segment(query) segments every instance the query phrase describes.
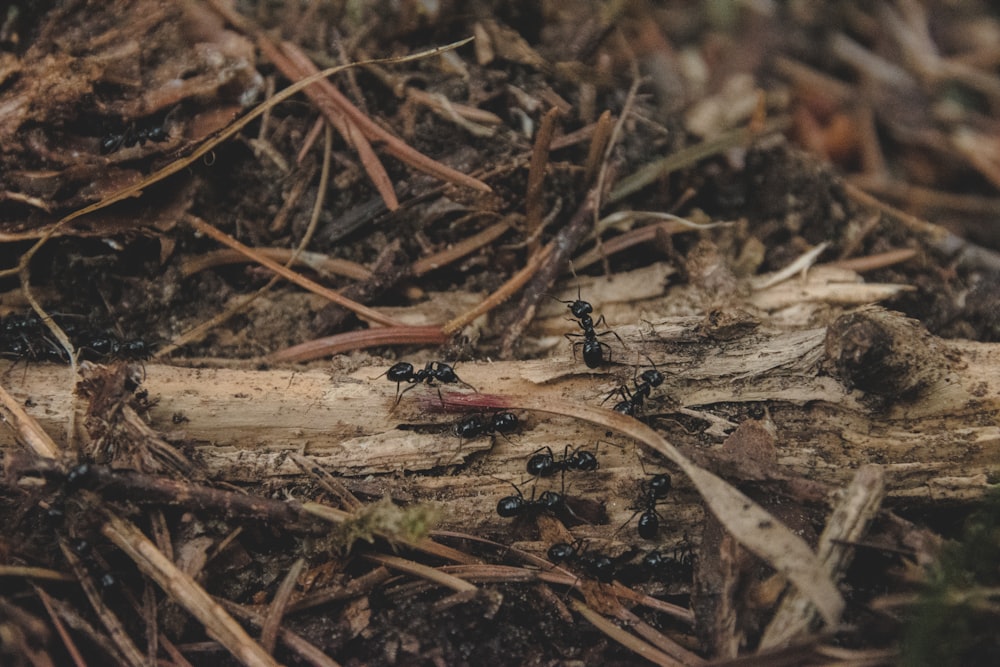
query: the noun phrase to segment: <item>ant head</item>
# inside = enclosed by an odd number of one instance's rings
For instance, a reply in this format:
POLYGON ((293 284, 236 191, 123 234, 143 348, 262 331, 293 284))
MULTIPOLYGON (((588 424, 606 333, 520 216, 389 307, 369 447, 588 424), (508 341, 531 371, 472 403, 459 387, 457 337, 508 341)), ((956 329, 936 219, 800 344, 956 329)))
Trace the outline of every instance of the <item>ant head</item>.
POLYGON ((659 387, 664 381, 664 377, 662 373, 655 369, 648 369, 642 373, 640 377, 643 381, 648 383, 651 387, 659 387))
POLYGON ((654 498, 659 499, 666 497, 672 487, 672 481, 670 475, 665 473, 661 473, 653 476, 648 485, 648 489, 654 498))
POLYGON ((599 463, 595 453, 580 449, 578 449, 572 456, 573 462, 576 469, 583 472, 592 471, 598 469, 599 463))

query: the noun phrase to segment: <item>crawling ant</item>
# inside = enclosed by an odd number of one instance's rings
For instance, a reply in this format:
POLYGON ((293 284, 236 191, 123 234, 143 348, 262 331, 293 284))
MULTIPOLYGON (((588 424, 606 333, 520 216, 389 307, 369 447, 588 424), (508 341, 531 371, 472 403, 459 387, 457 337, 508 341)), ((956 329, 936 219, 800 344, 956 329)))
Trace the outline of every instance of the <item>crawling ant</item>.
POLYGON ((514 413, 505 411, 495 413, 487 420, 481 415, 476 414, 465 417, 455 425, 455 433, 462 439, 473 439, 483 435, 490 435, 498 433, 504 436, 515 431, 519 425, 519 419, 514 413))
POLYGON ((602 583, 610 583, 613 579, 615 562, 609 557, 602 554, 588 554, 581 540, 577 540, 572 543, 555 543, 547 551, 548 560, 555 564, 566 563, 576 563, 590 576, 602 583))
POLYGON ((548 446, 538 449, 529 459, 527 463, 527 473, 536 477, 548 477, 558 472, 575 471, 583 472, 596 470, 599 466, 596 453, 577 448, 570 451, 570 447, 567 443, 561 459, 556 459, 553 454, 552 449, 548 446))
MULTIPOLYGON (((69 359, 65 350, 48 336, 48 330, 44 322, 33 313, 22 316, 8 316, 0 329, 0 355, 30 361, 48 361, 68 363, 69 359)), ((141 339, 123 340, 111 332, 82 329, 74 317, 54 316, 54 320, 79 350, 81 359, 99 362, 112 360, 139 361, 148 359, 151 355, 150 346, 141 339)))
POLYGON ((151 351, 148 345, 141 339, 122 340, 110 333, 86 332, 77 341, 81 358, 98 362, 106 360, 141 361, 149 359, 151 355, 151 351))
POLYGON ((143 145, 147 142, 162 143, 169 139, 169 131, 162 125, 149 128, 137 129, 134 123, 126 128, 123 133, 111 133, 102 139, 100 146, 100 154, 105 155, 115 152, 123 147, 132 147, 136 145, 143 145))
POLYGON ((649 540, 655 539, 659 530, 660 516, 655 507, 668 495, 672 487, 671 475, 664 473, 653 475, 649 482, 642 485, 642 492, 638 504, 630 508, 635 510, 634 514, 622 525, 626 525, 638 514, 637 532, 641 538, 649 540))
MULTIPOLYGON (((82 538, 76 538, 70 541, 69 546, 71 550, 80 560, 86 571, 95 572, 102 570, 94 554, 94 547, 86 540, 82 538)), ((110 572, 104 571, 97 579, 102 589, 108 590, 117 586, 119 582, 117 577, 110 572)))
POLYGON ((504 518, 511 518, 523 516, 534 516, 545 511, 557 511, 565 506, 565 498, 561 493, 550 491, 545 491, 536 500, 533 489, 531 499, 526 499, 520 489, 512 483, 517 494, 504 497, 499 500, 497 506, 497 514, 504 518))
POLYGON ((612 333, 623 345, 625 345, 617 333, 610 329, 601 333, 596 333, 595 328, 606 323, 603 314, 595 323, 592 318, 593 308, 590 303, 581 299, 578 286, 578 298, 574 301, 563 300, 551 297, 557 301, 566 305, 582 330, 582 333, 574 333, 564 334, 567 339, 573 342, 574 357, 577 347, 582 345, 582 356, 587 367, 593 369, 599 368, 604 362, 604 347, 608 350, 608 361, 611 362, 611 347, 598 338, 612 333), (583 340, 573 340, 580 338, 583 340))
POLYGON ((627 416, 635 416, 640 412, 646 398, 648 398, 653 388, 658 387, 665 381, 662 373, 654 367, 643 372, 640 377, 642 381, 634 377, 635 390, 631 391, 624 384, 611 394, 617 393, 625 399, 613 406, 614 411, 627 416))
POLYGON ((693 575, 694 557, 689 549, 678 550, 676 548, 671 556, 659 551, 650 551, 642 559, 643 567, 652 574, 656 574, 665 580, 674 581, 690 580, 693 575))
POLYGON ((452 367, 444 362, 429 361, 423 369, 416 370, 410 362, 399 362, 390 367, 385 374, 388 380, 397 382, 396 405, 400 402, 402 395, 421 383, 425 383, 429 386, 434 386, 435 381, 445 384, 460 383, 476 391, 476 389, 459 378, 452 367), (405 382, 411 385, 400 392, 400 385, 405 382))

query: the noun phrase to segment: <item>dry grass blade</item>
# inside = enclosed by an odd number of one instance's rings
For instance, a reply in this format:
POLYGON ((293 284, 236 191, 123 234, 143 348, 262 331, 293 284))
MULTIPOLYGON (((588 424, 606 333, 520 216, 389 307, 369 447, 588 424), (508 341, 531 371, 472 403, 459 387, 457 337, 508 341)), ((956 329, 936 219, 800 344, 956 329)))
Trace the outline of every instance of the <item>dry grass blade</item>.
MULTIPOLYGON (((355 123, 343 113, 339 91, 327 80, 321 80, 304 91, 321 111, 327 120, 356 151, 363 167, 382 198, 387 208, 391 211, 398 209, 399 203, 390 178, 368 140, 355 123)), ((314 74, 319 70, 296 45, 283 41, 280 51, 265 35, 257 34, 257 42, 263 53, 293 82, 314 74)))
POLYGON ((481 315, 485 314, 505 301, 528 282, 553 252, 553 245, 550 243, 541 249, 537 254, 530 258, 527 264, 478 306, 472 310, 457 317, 445 324, 442 329, 445 335, 453 335, 481 315))
POLYGON ((403 558, 381 554, 366 554, 365 558, 393 569, 405 572, 454 590, 458 592, 470 592, 478 589, 475 585, 435 568, 403 558))
POLYGON ((392 345, 440 345, 445 343, 449 337, 437 325, 429 326, 399 326, 352 331, 312 340, 275 352, 267 357, 268 363, 303 362, 359 349, 392 345))
MULTIPOLYGON (((314 667, 339 667, 339 663, 328 656, 321 650, 298 634, 286 629, 280 629, 279 636, 283 643, 314 667)), ((264 620, 262 615, 242 605, 223 599, 218 600, 230 613, 252 624, 259 626, 263 626, 264 620)))
POLYGON ((265 621, 261 629, 261 644, 266 651, 273 654, 282 621, 299 577, 305 565, 305 560, 300 558, 290 568, 274 596, 265 621))
POLYGON ((2 385, 0 385, 0 401, 10 414, 9 418, 4 417, 4 421, 11 425, 17 433, 19 440, 38 456, 47 459, 55 459, 61 450, 41 427, 34 418, 27 414, 21 404, 10 395, 2 385))
POLYGON ((79 558, 65 542, 60 542, 59 546, 63 555, 77 575, 78 581, 86 596, 109 636, 114 645, 127 664, 141 664, 143 660, 143 655, 132 640, 118 616, 105 604, 102 596, 79 558))
POLYGON ((616 625, 580 601, 575 599, 570 601, 573 609, 579 613, 589 622, 610 638, 624 646, 638 655, 662 667, 684 667, 684 663, 678 661, 616 625))
MULTIPOLYGON (((80 667, 86 667, 86 662, 73 641, 65 626, 60 619, 53 606, 51 597, 40 587, 34 586, 35 591, 42 603, 74 664, 80 667)), ((35 665, 54 664, 50 662, 42 662, 40 659, 35 665)))
MULTIPOLYGON (((885 475, 881 466, 865 465, 858 470, 828 522, 819 540, 817 554, 824 562, 831 577, 835 580, 844 574, 854 551, 848 545, 862 538, 868 526, 877 513, 885 495, 885 475)), ((799 591, 785 597, 762 638, 760 646, 766 648, 789 645, 810 630, 814 619, 814 609, 799 591)))
POLYGON ((142 572, 152 579, 179 605, 185 609, 204 625, 207 633, 225 647, 234 657, 245 665, 277 667, 278 663, 200 586, 191 577, 163 555, 149 539, 134 525, 105 510, 107 522, 101 528, 101 533, 128 555, 142 572))
POLYGON ((313 281, 272 260, 253 249, 245 245, 206 222, 190 214, 184 219, 198 231, 214 239, 219 242, 243 253, 249 258, 297 285, 329 300, 355 313, 361 318, 387 326, 403 326, 400 322, 344 297, 336 292, 313 281))
POLYGON ((560 113, 558 108, 553 107, 542 118, 535 140, 529 165, 528 180, 525 199, 525 233, 529 240, 529 256, 534 255, 538 250, 538 229, 542 222, 543 216, 543 189, 548 161, 549 151, 560 113))
POLYGON ((642 189, 673 171, 689 166, 701 160, 734 147, 745 144, 757 136, 782 131, 789 125, 788 119, 777 119, 769 122, 759 134, 745 127, 727 132, 713 139, 685 148, 652 163, 646 165, 627 177, 623 178, 607 197, 605 204, 613 204, 642 189))

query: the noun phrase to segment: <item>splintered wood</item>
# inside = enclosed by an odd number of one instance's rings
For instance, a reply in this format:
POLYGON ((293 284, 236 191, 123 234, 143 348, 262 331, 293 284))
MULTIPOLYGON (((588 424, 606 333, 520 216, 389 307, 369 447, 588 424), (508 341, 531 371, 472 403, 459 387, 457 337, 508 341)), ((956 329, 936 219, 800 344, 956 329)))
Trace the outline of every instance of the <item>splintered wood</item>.
MULTIPOLYGON (((909 320, 873 307, 843 317, 829 328, 770 333, 748 321, 732 325, 734 318, 669 318, 617 329, 629 351, 616 357, 655 363, 667 378, 648 401, 644 415, 690 458, 724 476, 781 483, 815 500, 846 484, 857 467, 873 462, 883 466, 888 501, 966 500, 979 497, 999 471, 1000 354, 994 345, 934 339, 909 320), (774 433, 775 465, 735 461, 719 440, 697 434, 731 430, 748 404, 764 407, 763 420, 774 433), (911 383, 908 368, 920 378, 911 383)), ((291 455, 302 455, 341 475, 358 478, 348 484, 356 491, 411 500, 447 500, 445 526, 496 528, 503 522, 493 510, 497 499, 513 492, 506 480, 521 484, 528 455, 548 445, 560 456, 565 446, 597 448, 601 469, 590 475, 565 475, 565 492, 603 504, 602 516, 580 530, 607 538, 631 516, 643 474, 633 443, 572 419, 518 410, 522 428, 518 434, 461 440, 453 429, 461 414, 442 412, 437 388, 415 387, 395 406, 396 384, 378 376, 385 368, 365 368, 342 377, 321 371, 193 369, 147 364, 144 386, 153 402, 148 414, 151 427, 168 442, 185 443, 213 478, 235 482, 256 482, 303 474, 291 455)), ((596 406, 619 386, 632 383, 633 367, 621 363, 610 373, 591 373, 580 361, 558 360, 455 364, 462 380, 488 394, 544 397, 596 406)), ((83 413, 82 401, 65 395, 68 368, 34 364, 27 373, 9 367, 2 376, 15 402, 26 408, 58 442, 72 406, 83 413)), ((683 480, 663 509, 677 535, 694 527, 702 515, 698 498, 683 480)), ((0 434, 0 447, 9 448, 24 436, 5 428, 0 434)), ((645 459, 647 472, 658 471, 657 463, 645 459)))

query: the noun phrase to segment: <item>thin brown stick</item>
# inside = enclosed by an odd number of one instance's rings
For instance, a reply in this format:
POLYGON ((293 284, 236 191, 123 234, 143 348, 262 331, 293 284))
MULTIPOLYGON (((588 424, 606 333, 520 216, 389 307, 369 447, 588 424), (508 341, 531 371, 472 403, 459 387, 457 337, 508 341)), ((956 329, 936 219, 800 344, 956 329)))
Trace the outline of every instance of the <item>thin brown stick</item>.
POLYGON ((540 243, 537 232, 542 222, 543 216, 543 190, 550 147, 560 113, 558 107, 553 107, 542 118, 533 146, 529 167, 525 201, 525 234, 529 238, 528 251, 529 257, 534 256, 538 251, 540 243))
POLYGON ((127 664, 137 665, 143 663, 143 655, 135 644, 117 615, 105 604, 92 579, 87 572, 80 559, 69 547, 64 541, 60 541, 59 545, 63 555, 77 575, 78 582, 113 643, 127 664))
POLYGON ((581 614, 585 619, 610 638, 640 656, 662 667, 684 667, 684 663, 675 660, 650 644, 629 633, 608 620, 603 616, 579 600, 574 599, 569 602, 574 610, 581 614))
MULTIPOLYGON (((339 93, 329 81, 324 79, 303 91, 316 105, 327 120, 356 151, 364 169, 390 211, 398 210, 399 203, 390 178, 368 140, 355 123, 344 114, 333 92, 339 93)), ((270 60, 293 82, 311 75, 319 71, 309 58, 294 45, 287 42, 282 43, 281 50, 263 34, 258 33, 256 37, 258 45, 266 57, 270 60)))
POLYGON ((478 306, 470 311, 459 316, 445 324, 442 328, 442 332, 447 336, 453 335, 480 316, 490 311, 508 299, 530 280, 553 252, 553 244, 549 243, 532 258, 528 262, 525 267, 513 276, 478 306))
POLYGON ((511 215, 501 221, 471 236, 465 238, 442 251, 416 261, 412 264, 411 271, 414 276, 420 276, 448 265, 469 254, 487 245, 502 236, 510 227, 511 215))
MULTIPOLYGON (((424 155, 381 127, 362 112, 331 84, 324 91, 346 118, 353 122, 369 140, 383 142, 385 149, 396 158, 414 168, 448 182, 484 192, 493 191, 488 185, 477 179, 462 173, 424 155)), ((288 49, 298 50, 291 42, 283 42, 282 47, 288 55, 293 55, 288 49)))
POLYGON ((353 312, 361 318, 387 326, 403 326, 401 322, 341 296, 336 292, 317 283, 277 263, 193 215, 189 214, 184 219, 198 231, 214 239, 219 242, 243 253, 251 259, 297 285, 353 312))
MULTIPOLYGON (((301 252, 295 259, 295 264, 307 267, 325 276, 340 276, 358 280, 366 280, 371 278, 371 271, 359 263, 312 252, 301 252)), ((242 253, 234 250, 222 249, 186 258, 181 262, 180 271, 185 278, 214 267, 249 262, 248 258, 242 253)), ((277 262, 287 263, 296 251, 289 248, 260 248, 256 250, 263 255, 277 262)))
MULTIPOLYGON (((420 153, 393 135, 382 128, 357 108, 332 85, 326 92, 330 100, 343 115, 354 123, 369 139, 383 142, 387 151, 398 159, 414 168, 449 182, 485 192, 492 192, 491 188, 483 182, 455 170, 420 153)), ((263 51, 267 48, 264 44, 270 41, 253 22, 218 0, 208 0, 211 8, 240 30, 254 37, 263 51)), ((281 47, 286 49, 286 54, 291 55, 287 47, 297 50, 291 42, 284 42, 281 47)))
POLYGON ((363 556, 368 560, 375 562, 395 570, 399 570, 445 587, 450 588, 458 592, 468 592, 477 590, 476 586, 459 578, 441 571, 439 569, 399 557, 373 553, 363 556))
POLYGON ((584 200, 569 222, 546 247, 549 253, 539 253, 539 261, 517 307, 513 312, 512 321, 507 324, 501 343, 501 357, 508 358, 512 355, 514 346, 534 317, 538 301, 548 291, 590 229, 591 217, 598 195, 596 188, 591 188, 584 200))
POLYGON ((605 110, 595 123, 595 127, 584 165, 584 175, 583 182, 588 188, 604 159, 606 149, 613 129, 612 116, 610 110, 605 110))
POLYGON ((839 260, 825 265, 862 273, 883 268, 907 261, 917 255, 918 250, 910 248, 902 248, 872 255, 850 259, 839 260))
POLYGON ((33 417, 26 412, 20 403, 11 396, 1 384, 0 387, 0 403, 10 413, 10 417, 4 417, 3 421, 12 426, 18 435, 18 439, 36 455, 42 458, 51 460, 56 459, 61 450, 33 417))
MULTIPOLYGON (((301 636, 287 629, 280 629, 279 636, 282 642, 290 649, 297 653, 300 657, 316 667, 340 667, 339 663, 328 656, 321 650, 301 636)), ((248 607, 219 597, 218 602, 230 613, 254 625, 261 626, 264 622, 264 616, 248 607)))
POLYGON ((428 326, 399 326, 352 331, 312 340, 275 352, 265 358, 270 363, 304 362, 350 351, 373 347, 396 345, 440 345, 446 343, 449 337, 437 324, 428 326))
POLYGON ((141 571, 152 579, 178 604, 190 613, 203 624, 208 635, 216 640, 238 660, 247 666, 277 667, 278 663, 257 643, 246 632, 200 585, 159 551, 136 526, 105 509, 106 522, 101 528, 101 533, 130 557, 141 571))
POLYGON ((305 559, 299 558, 290 568, 275 594, 269 609, 264 623, 261 628, 261 636, 260 643, 267 652, 273 654, 284 615, 290 601, 299 577, 305 565, 305 559))
POLYGON ((41 601, 61 640, 66 650, 74 664, 78 667, 86 667, 87 664, 72 638, 61 621, 53 606, 51 597, 41 588, 37 586, 33 586, 35 592, 41 601))

